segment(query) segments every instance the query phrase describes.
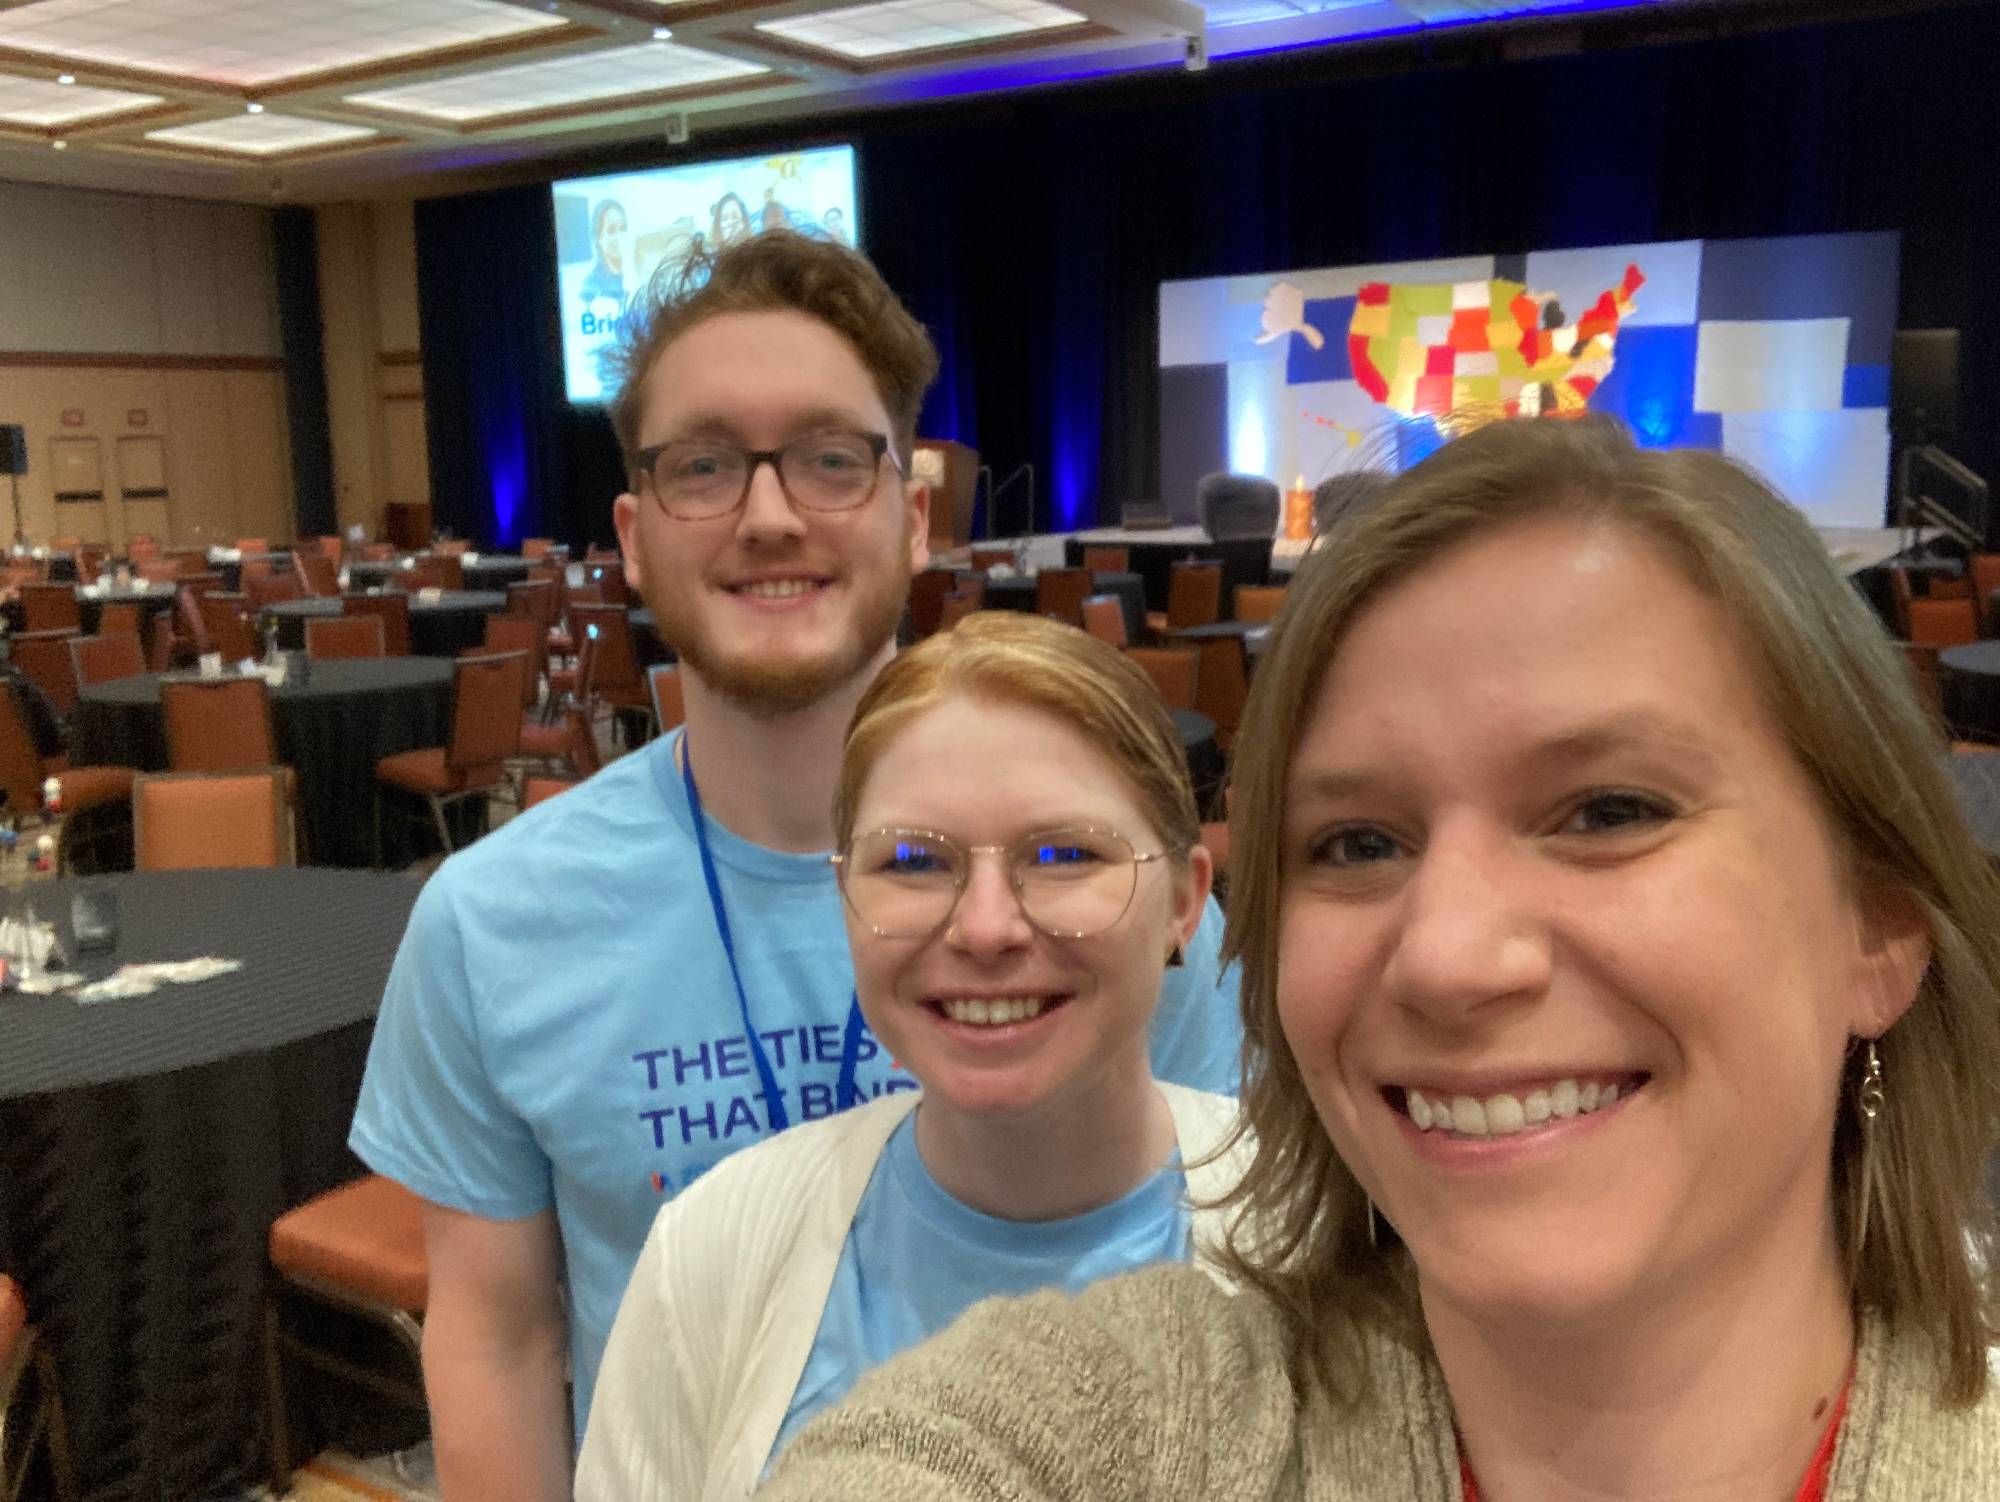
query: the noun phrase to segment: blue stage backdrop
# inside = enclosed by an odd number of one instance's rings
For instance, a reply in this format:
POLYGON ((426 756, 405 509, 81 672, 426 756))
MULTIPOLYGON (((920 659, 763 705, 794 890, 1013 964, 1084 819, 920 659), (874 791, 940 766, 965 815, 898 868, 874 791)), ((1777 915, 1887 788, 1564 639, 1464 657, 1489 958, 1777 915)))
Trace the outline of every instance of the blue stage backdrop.
MULTIPOLYGON (((1367 53, 1373 77, 1323 55, 921 109, 917 113, 819 122, 823 141, 855 140, 869 253, 938 338, 946 363, 922 430, 972 443, 1001 474, 1026 460, 1037 467, 1042 529, 1114 520, 1127 501, 1185 498, 1161 492, 1161 407, 1160 284, 1300 267, 1340 267, 1478 256, 1497 269, 1543 247, 1725 242, 1777 236, 1901 232, 1897 326, 1962 328, 1962 433, 1948 445, 1975 469, 2000 477, 2000 279, 1990 269, 2000 238, 2000 197, 1984 187, 2000 154, 2000 96, 1988 77, 2000 47, 2000 8, 1971 7, 1686 44, 1384 76, 1395 51, 1367 53)), ((621 469, 604 413, 563 400, 546 186, 419 204, 420 268, 435 497, 439 522, 494 543, 531 531, 606 541, 621 469)), ((713 155, 812 141, 732 136, 713 155)), ((628 170, 658 159, 636 154, 570 169, 628 170)))

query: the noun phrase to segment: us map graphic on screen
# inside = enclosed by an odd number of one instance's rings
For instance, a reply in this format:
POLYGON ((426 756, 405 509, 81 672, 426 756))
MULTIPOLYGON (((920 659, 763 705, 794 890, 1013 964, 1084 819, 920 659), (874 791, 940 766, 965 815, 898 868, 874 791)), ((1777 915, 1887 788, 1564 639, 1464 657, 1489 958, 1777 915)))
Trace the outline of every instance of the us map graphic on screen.
POLYGON ((610 398, 605 357, 616 342, 624 314, 663 264, 676 264, 703 247, 716 248, 764 229, 782 228, 851 245, 859 244, 854 147, 841 146, 556 182, 552 185, 566 390, 572 403, 598 402, 610 398))
POLYGON ((1662 242, 1163 282, 1160 287, 1161 477, 1164 498, 1191 497, 1201 473, 1224 469, 1313 486, 1350 468, 1407 468, 1467 421, 1600 410, 1623 417, 1643 445, 1719 449, 1757 469, 1822 526, 1881 526, 1888 488, 1888 369, 1897 309, 1899 236, 1885 232, 1758 239, 1662 242))

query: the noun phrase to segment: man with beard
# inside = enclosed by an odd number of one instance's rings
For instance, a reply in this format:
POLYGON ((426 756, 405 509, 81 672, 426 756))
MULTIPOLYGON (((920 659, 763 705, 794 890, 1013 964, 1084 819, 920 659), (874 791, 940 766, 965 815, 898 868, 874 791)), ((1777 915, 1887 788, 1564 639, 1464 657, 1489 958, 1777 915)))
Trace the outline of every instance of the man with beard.
MULTIPOLYGON (((612 415, 632 487, 614 503, 625 571, 681 659, 687 724, 451 858, 421 894, 388 984, 351 1140, 360 1157, 423 1199, 430 1281, 423 1350, 440 1482, 447 1499, 564 1499, 604 1344, 626 1282, 657 1208, 722 1158, 778 1130, 915 1083, 877 1045, 860 1018, 829 851, 842 733, 865 686, 891 655, 911 573, 927 563, 928 492, 907 478, 919 406, 938 364, 930 339, 863 258, 848 248, 783 232, 749 238, 684 271, 636 328, 612 415), (565 1356, 574 1376, 573 1409, 563 1406, 565 1356)), ((1156 1077, 1234 1092, 1240 1036, 1234 980, 1218 983, 1219 918, 1213 908, 1163 992, 1150 1039, 1156 1077)))

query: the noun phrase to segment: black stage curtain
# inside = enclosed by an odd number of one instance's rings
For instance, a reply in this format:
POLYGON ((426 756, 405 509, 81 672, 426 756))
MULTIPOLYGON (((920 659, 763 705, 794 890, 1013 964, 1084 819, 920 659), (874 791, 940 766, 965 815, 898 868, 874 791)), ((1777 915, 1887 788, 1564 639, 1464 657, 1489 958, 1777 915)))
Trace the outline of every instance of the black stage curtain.
MULTIPOLYGON (((1989 77, 2000 50, 2000 12, 1985 6, 1638 49, 1360 77, 1322 54, 962 103, 913 115, 857 117, 864 240, 885 275, 938 336, 946 368, 925 412, 924 432, 972 442, 999 474, 1031 461, 1039 479, 1038 529, 1106 523, 1158 485, 1157 285, 1166 279, 1611 243, 1893 229, 1903 231, 1901 326, 1962 328, 1961 430, 1952 451, 2000 481, 2000 434, 1985 416, 2000 406, 2000 202, 1989 182, 2000 153, 2000 98, 1989 77)), ((549 201, 542 187, 420 205, 418 222, 434 483, 442 516, 480 537, 492 529, 494 452, 526 451, 524 507, 557 537, 607 540, 620 467, 603 414, 569 410, 560 392, 549 201)), ((1026 518, 1004 504, 996 530, 1017 531, 1026 518)), ((748 152, 798 135, 732 139, 748 152)))
POLYGON ((278 208, 273 218, 273 246, 281 340, 285 358, 284 375, 294 479, 294 536, 328 535, 338 530, 323 349, 322 317, 313 210, 302 205, 278 208))

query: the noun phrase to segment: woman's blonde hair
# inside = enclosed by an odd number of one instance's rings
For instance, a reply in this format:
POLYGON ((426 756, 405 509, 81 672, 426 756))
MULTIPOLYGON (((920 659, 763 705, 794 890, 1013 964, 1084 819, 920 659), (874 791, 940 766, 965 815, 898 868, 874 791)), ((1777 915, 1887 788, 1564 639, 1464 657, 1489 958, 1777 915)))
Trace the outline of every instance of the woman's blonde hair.
POLYGON ((1325 537, 1293 586, 1259 665, 1237 743, 1231 797, 1232 887, 1224 954, 1241 959, 1246 1041, 1245 1122, 1255 1138, 1253 1165, 1231 1200, 1242 1207, 1231 1253, 1237 1274, 1276 1301, 1297 1334, 1300 1377, 1352 1402, 1368 1393, 1362 1334, 1372 1325, 1419 1347, 1425 1339, 1409 1286, 1408 1260, 1376 1226, 1363 1189, 1335 1153, 1283 1038, 1276 1008, 1288 773, 1326 675, 1358 613, 1371 601, 1469 539, 1527 518, 1562 515, 1628 527, 1654 541, 1740 630, 1777 721, 1816 794, 1858 886, 1907 894, 1927 919, 1932 958, 1912 1008, 1878 1041, 1888 1098, 1872 1127, 1876 1187, 1863 1244, 1853 1246, 1867 1188, 1862 1124, 1854 1101, 1860 1054, 1852 1054, 1832 1150, 1832 1197, 1856 1306, 1930 1342, 1941 1399, 1965 1406, 1984 1393, 1993 1312, 1984 1277, 1994 1246, 1994 1217, 1982 1174, 2000 1128, 2000 885, 1965 824, 1942 766, 1947 747, 1917 698, 1903 659, 1802 515, 1744 469, 1712 452, 1640 450, 1614 420, 1502 421, 1458 439, 1396 480, 1376 502, 1325 537))
POLYGON ((1155 831, 1182 862, 1199 837, 1199 824, 1180 739, 1170 715, 1148 675, 1116 649, 1069 625, 1025 613, 979 612, 894 658, 875 678, 857 706, 846 737, 834 807, 836 847, 843 848, 852 835, 860 795, 881 752, 911 721, 950 698, 967 697, 1037 709, 1068 725, 1099 750, 1127 777, 1155 831))

